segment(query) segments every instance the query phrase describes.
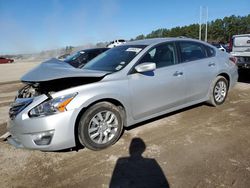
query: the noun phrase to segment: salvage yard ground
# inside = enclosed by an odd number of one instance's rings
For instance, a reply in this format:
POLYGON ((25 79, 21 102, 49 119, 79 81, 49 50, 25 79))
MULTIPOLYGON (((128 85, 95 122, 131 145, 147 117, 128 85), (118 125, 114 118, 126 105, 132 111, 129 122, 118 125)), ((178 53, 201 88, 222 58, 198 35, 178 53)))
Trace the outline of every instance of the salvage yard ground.
MULTIPOLYGON (((134 173, 127 168, 121 168, 126 171, 119 176, 113 173, 117 160, 125 157, 131 157, 127 161, 135 162, 129 165, 137 169, 138 174, 130 175, 133 179, 129 187, 132 187, 148 180, 149 178, 154 179, 154 177, 144 177, 145 171, 140 162, 147 158, 154 159, 161 169, 164 176, 170 187, 221 187, 250 188, 250 92, 249 75, 245 74, 235 88, 230 92, 225 104, 216 108, 201 104, 142 123, 130 129, 125 131, 119 142, 107 149, 102 151, 96 152, 85 149, 77 151, 44 152, 21 149, 16 149, 5 142, 0 142, 0 187, 109 187, 111 179, 115 177, 117 182, 124 182, 123 174, 134 173), (132 139, 138 137, 145 143, 146 147, 142 157, 136 159, 132 159, 129 152, 133 155, 134 149, 130 147, 132 139)), ((8 106, 15 96, 17 89, 21 87, 20 82, 12 82, 10 83, 0 84, 0 135, 6 132, 6 122, 8 118, 8 106)), ((0 71, 1 78, 0 83, 3 75, 9 82, 8 73, 0 71)), ((138 150, 143 149, 143 146, 136 146, 138 150)), ((20 76, 20 73, 14 76, 20 76)))

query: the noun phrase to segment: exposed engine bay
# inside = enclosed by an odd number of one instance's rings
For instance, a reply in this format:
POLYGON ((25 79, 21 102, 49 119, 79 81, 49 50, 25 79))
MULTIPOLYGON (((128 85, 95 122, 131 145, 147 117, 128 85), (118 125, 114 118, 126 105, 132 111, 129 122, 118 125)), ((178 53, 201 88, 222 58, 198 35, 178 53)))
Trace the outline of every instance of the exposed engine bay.
POLYGON ((18 92, 17 98, 32 98, 43 94, 50 95, 51 93, 78 86, 96 82, 104 78, 102 77, 74 77, 72 78, 65 78, 47 81, 39 82, 24 82, 26 85, 21 89, 18 92))

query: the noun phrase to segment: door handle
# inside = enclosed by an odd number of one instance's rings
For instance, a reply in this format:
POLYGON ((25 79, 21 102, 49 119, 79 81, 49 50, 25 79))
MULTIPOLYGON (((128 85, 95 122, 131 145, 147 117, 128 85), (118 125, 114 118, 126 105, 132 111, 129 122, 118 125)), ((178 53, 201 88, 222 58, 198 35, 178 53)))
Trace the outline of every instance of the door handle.
POLYGON ((182 76, 183 74, 183 72, 176 71, 173 75, 174 76, 182 76))
POLYGON ((209 63, 208 66, 211 67, 215 66, 215 63, 209 63))

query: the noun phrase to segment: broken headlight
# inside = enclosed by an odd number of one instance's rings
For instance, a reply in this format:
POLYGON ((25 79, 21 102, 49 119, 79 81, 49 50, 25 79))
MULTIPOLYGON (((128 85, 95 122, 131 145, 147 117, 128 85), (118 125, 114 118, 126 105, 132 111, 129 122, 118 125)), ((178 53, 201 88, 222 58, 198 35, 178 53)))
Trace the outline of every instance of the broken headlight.
POLYGON ((31 111, 30 109, 29 116, 32 117, 36 117, 50 115, 57 113, 66 111, 67 110, 66 107, 73 99, 77 94, 78 93, 76 93, 72 94, 66 95, 52 99, 45 101, 32 109, 31 111))

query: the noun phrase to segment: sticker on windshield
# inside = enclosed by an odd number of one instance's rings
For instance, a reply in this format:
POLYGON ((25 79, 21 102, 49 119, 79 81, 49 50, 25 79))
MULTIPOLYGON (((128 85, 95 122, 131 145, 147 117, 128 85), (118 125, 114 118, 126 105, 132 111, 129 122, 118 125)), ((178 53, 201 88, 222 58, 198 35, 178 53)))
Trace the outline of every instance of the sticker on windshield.
POLYGON ((143 49, 139 48, 129 48, 125 51, 138 53, 143 49))
POLYGON ((115 68, 118 72, 123 66, 122 65, 119 65, 115 68))
POLYGON ((84 51, 80 51, 80 54, 84 54, 85 52, 84 51))

